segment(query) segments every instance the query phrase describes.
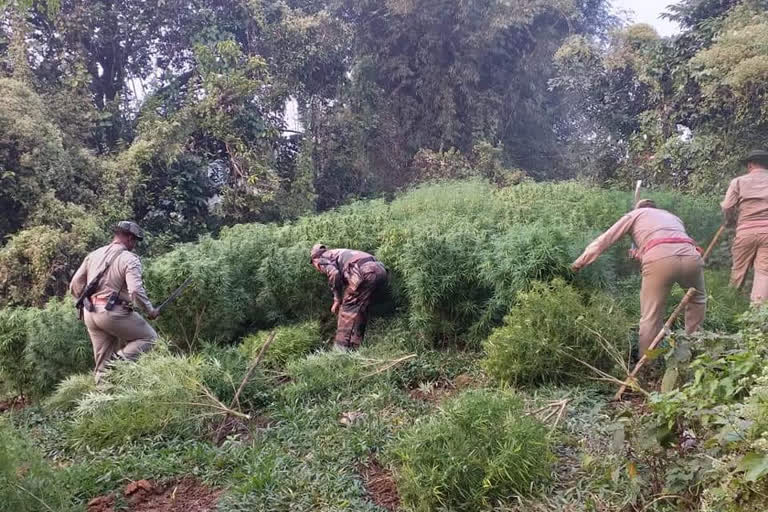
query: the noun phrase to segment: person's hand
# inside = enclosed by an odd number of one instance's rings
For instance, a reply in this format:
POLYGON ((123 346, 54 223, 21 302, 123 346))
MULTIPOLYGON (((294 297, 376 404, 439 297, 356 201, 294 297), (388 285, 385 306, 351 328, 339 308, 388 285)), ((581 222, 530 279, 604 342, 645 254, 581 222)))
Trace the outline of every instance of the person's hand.
POLYGON ((340 303, 335 301, 332 306, 331 308, 331 312, 334 316, 335 315, 338 313, 340 307, 340 303))
POLYGON ((573 263, 570 268, 574 273, 578 273, 582 268, 582 266, 575 263, 573 263))
POLYGON ((628 252, 629 258, 639 260, 639 251, 636 249, 629 249, 628 252))
POLYGON ((158 318, 160 314, 160 310, 157 308, 153 308, 147 315, 147 316, 150 320, 154 320, 158 318))

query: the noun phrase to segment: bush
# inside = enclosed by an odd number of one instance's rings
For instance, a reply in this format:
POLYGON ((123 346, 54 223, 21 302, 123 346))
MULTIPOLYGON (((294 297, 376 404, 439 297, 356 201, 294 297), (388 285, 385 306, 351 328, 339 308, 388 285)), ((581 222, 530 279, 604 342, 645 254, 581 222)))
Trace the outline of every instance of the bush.
MULTIPOLYGON (((322 347, 324 342, 319 323, 315 322, 307 322, 299 325, 275 328, 275 338, 262 359, 263 366, 274 368, 281 368, 291 361, 301 358, 322 347)), ((240 346, 240 351, 246 359, 252 360, 256 358, 259 352, 269 335, 269 331, 262 331, 245 338, 240 346)))
POLYGON ((628 339, 629 328, 632 322, 607 294, 597 293, 590 297, 563 281, 558 279, 549 284, 541 283, 534 284, 530 291, 521 293, 518 304, 512 308, 504 321, 504 325, 493 332, 484 345, 487 354, 485 365, 490 375, 503 381, 519 384, 559 381, 573 375, 589 372, 575 357, 603 370, 610 370, 613 360, 610 353, 622 353, 628 339), (608 351, 604 345, 613 348, 608 351))
POLYGON ((22 395, 30 391, 33 374, 31 367, 24 357, 24 350, 26 346, 26 334, 25 329, 26 325, 25 310, 19 309, 7 309, 0 309, 0 392, 7 392, 22 395))
MULTIPOLYGON (((629 269, 622 251, 630 245, 626 240, 584 273, 572 278, 567 266, 596 234, 613 224, 631 205, 630 193, 599 189, 576 183, 540 184, 526 183, 502 189, 477 181, 426 186, 407 192, 388 204, 382 200, 358 202, 324 214, 304 218, 285 226, 253 224, 225 228, 218 239, 207 238, 196 244, 187 244, 146 263, 146 278, 151 297, 158 302, 191 275, 191 286, 158 320, 159 330, 171 334, 176 345, 192 349, 204 341, 233 342, 251 331, 271 328, 277 323, 311 320, 325 316, 331 300, 324 277, 309 265, 308 252, 313 243, 321 241, 332 247, 347 247, 372 252, 390 269, 395 306, 407 311, 412 330, 420 332, 426 343, 461 344, 482 340, 514 304, 519 291, 527 289, 533 279, 573 278, 580 287, 610 287, 629 269)), ((692 237, 706 241, 720 220, 715 204, 670 193, 653 194, 664 205, 670 205, 690 224, 692 237)))
POLYGON ((53 390, 58 382, 69 375, 85 372, 92 366, 92 349, 85 327, 77 318, 75 309, 69 300, 53 299, 42 309, 0 309, 0 375, 7 386, 14 392, 42 396, 53 390))
POLYGON ((0 417, 0 502, 3 510, 18 512, 39 512, 43 510, 54 510, 58 512, 64 512, 77 510, 60 474, 56 473, 46 462, 38 451, 30 443, 19 436, 10 424, 0 417))
POLYGON ((51 392, 59 381, 70 375, 89 371, 93 366, 93 357, 92 346, 84 324, 78 319, 76 311, 70 299, 54 299, 47 304, 44 309, 28 309, 26 315, 26 331, 27 343, 25 351, 25 358, 34 370, 33 384, 36 394, 43 395, 51 392))
MULTIPOLYGON (((202 382, 219 400, 228 406, 232 401, 236 392, 247 372, 251 362, 237 347, 221 347, 213 345, 207 345, 203 351, 205 361, 202 374, 202 382)), ((272 398, 271 385, 259 366, 252 374, 242 391, 238 400, 240 408, 247 412, 256 410, 268 404, 272 398)))
MULTIPOLYGON (((232 395, 223 394, 218 399, 228 403, 244 373, 233 375, 232 367, 237 366, 237 371, 245 368, 246 362, 236 351, 223 352, 232 356, 228 359, 200 355, 192 356, 174 356, 169 353, 166 345, 160 345, 134 363, 120 362, 106 377, 106 383, 83 397, 75 408, 71 438, 75 445, 99 448, 129 442, 143 437, 161 434, 165 437, 194 437, 202 431, 207 419, 221 414, 215 403, 205 392, 203 385, 219 392, 229 390, 232 395)), ((260 398, 254 387, 266 387, 264 382, 258 374, 251 382, 251 388, 243 396, 245 403, 254 403, 260 398)))
POLYGON ((407 510, 429 512, 437 510, 470 511, 489 509, 495 502, 526 495, 549 479, 554 458, 550 450, 546 429, 539 421, 522 413, 522 400, 507 391, 476 390, 466 392, 446 403, 437 415, 428 417, 405 431, 389 453, 397 465, 398 490, 407 510))
POLYGON ((68 411, 75 408, 80 400, 86 395, 96 390, 96 384, 92 374, 82 374, 69 376, 58 384, 55 391, 45 403, 51 408, 64 411, 68 411))

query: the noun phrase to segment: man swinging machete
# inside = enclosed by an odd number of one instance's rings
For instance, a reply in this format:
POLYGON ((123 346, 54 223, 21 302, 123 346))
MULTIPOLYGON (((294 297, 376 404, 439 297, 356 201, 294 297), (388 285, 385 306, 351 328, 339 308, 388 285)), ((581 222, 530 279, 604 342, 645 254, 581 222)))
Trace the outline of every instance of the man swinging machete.
POLYGON ((77 300, 76 306, 87 328, 92 343, 95 363, 95 379, 97 383, 101 380, 110 361, 117 359, 135 361, 142 354, 152 349, 157 339, 157 333, 141 315, 134 311, 135 306, 140 307, 149 319, 156 319, 164 308, 179 296, 191 279, 186 280, 160 307, 155 308, 149 299, 143 283, 141 262, 138 256, 132 252, 138 242, 143 240, 144 233, 136 223, 122 220, 113 229, 114 237, 111 243, 88 254, 71 280, 70 292, 77 300))
POLYGON ((368 309, 377 291, 385 285, 388 279, 387 269, 370 254, 360 251, 345 249, 327 249, 323 244, 317 244, 311 249, 310 256, 311 264, 319 271, 327 275, 334 301, 330 312, 338 316, 335 340, 335 348, 346 351, 359 348, 363 340, 367 323, 368 309))

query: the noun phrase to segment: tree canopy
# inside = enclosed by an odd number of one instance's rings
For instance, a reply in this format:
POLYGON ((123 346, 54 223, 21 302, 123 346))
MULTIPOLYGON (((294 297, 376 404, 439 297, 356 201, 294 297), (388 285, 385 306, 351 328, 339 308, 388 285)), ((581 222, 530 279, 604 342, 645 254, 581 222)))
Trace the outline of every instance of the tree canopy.
POLYGON ((699 193, 718 193, 737 171, 736 157, 747 148, 764 144, 768 51, 766 6, 759 0, 685 0, 670 6, 668 15, 682 26, 680 35, 662 39, 647 25, 626 26, 605 0, 202 0, 187 3, 174 0, 4 0, 0 17, 0 285, 4 303, 39 303, 50 293, 61 293, 74 263, 100 238, 112 221, 129 216, 148 229, 152 254, 234 223, 291 219, 303 213, 333 208, 353 198, 383 196, 424 181, 481 176, 499 184, 516 183, 524 175, 543 180, 584 177, 608 184, 622 184, 637 177, 699 193), (38 296, 10 290, 39 289, 38 296))

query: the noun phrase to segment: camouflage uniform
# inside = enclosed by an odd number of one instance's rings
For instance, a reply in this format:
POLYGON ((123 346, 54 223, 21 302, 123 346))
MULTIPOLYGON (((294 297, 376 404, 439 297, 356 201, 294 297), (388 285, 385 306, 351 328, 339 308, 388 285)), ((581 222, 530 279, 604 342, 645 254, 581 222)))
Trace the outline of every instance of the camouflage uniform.
POLYGON ((335 304, 340 304, 335 342, 337 347, 345 349, 356 349, 361 345, 366 330, 368 309, 377 290, 387 282, 387 269, 372 256, 365 252, 346 249, 325 250, 317 247, 313 249, 312 265, 328 276, 329 284, 333 294, 335 304))
MULTIPOLYGON (((92 305, 91 310, 85 309, 83 318, 93 346, 95 365, 95 375, 98 382, 110 360, 117 358, 135 361, 142 353, 152 349, 158 335, 145 319, 133 310, 134 305, 140 306, 147 314, 151 314, 154 310, 143 285, 141 263, 139 257, 120 243, 114 242, 94 251, 87 256, 73 277, 70 286, 70 292, 74 297, 78 298, 90 281, 109 263, 107 271, 103 276, 96 292, 90 298, 92 305), (118 293, 118 299, 113 309, 108 311, 105 307, 111 294, 118 293)), ((142 233, 136 225, 137 232, 142 233)))

